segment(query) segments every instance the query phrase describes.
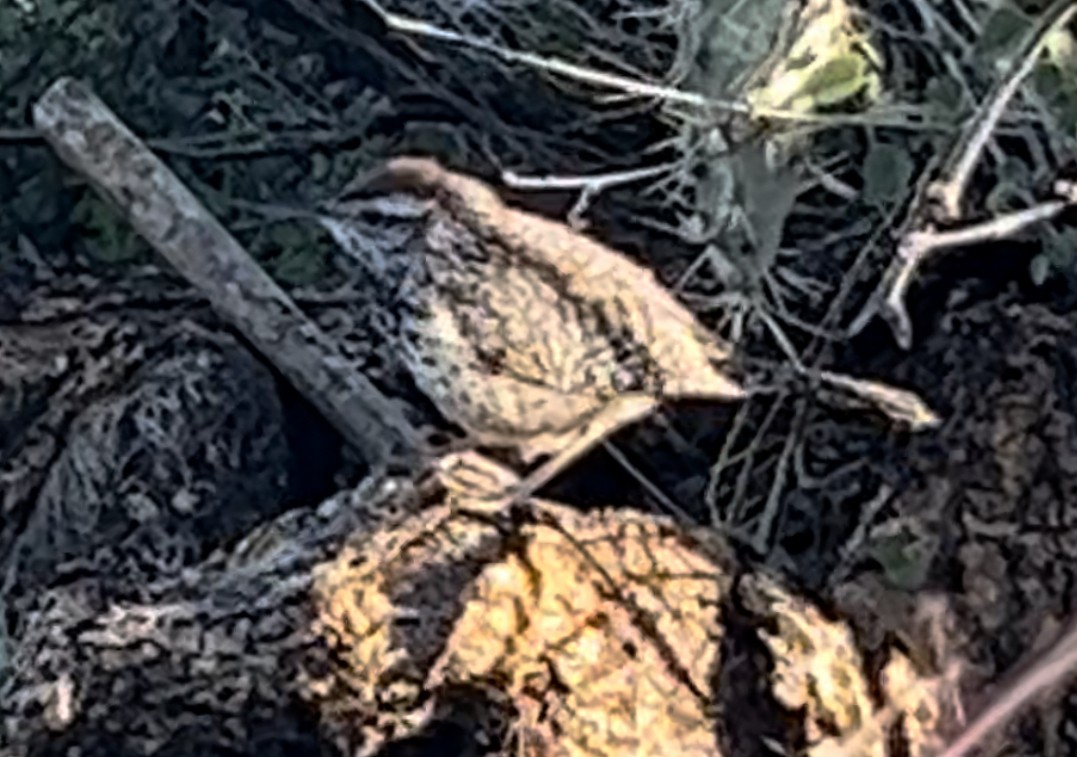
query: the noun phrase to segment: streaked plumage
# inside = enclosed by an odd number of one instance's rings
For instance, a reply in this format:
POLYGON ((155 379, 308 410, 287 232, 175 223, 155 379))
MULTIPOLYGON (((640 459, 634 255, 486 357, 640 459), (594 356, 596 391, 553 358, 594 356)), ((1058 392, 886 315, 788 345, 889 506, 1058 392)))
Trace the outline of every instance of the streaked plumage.
MULTIPOLYGON (((359 184, 364 192, 405 194, 422 205, 416 216, 421 228, 405 246, 414 259, 401 283, 400 355, 418 384, 447 418, 465 428, 480 445, 517 448, 525 459, 557 452, 582 425, 601 425, 597 419, 620 397, 739 399, 744 391, 721 370, 730 352, 645 269, 621 254, 557 222, 506 206, 490 188, 476 179, 448 171, 431 159, 398 157, 359 184)), ((327 225, 340 241, 343 227, 333 222, 327 225)))

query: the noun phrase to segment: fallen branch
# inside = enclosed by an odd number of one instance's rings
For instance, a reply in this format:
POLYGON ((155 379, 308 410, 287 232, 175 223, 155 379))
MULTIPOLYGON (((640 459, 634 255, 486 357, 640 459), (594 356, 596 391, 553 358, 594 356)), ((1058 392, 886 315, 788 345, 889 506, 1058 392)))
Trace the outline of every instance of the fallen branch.
POLYGON ((242 334, 373 464, 384 465, 393 454, 412 458, 422 446, 419 437, 398 408, 393 405, 363 376, 349 366, 328 337, 312 322, 170 170, 86 86, 65 77, 54 83, 33 107, 34 124, 68 166, 86 176, 101 193, 109 198, 143 237, 207 298, 216 311, 242 334))

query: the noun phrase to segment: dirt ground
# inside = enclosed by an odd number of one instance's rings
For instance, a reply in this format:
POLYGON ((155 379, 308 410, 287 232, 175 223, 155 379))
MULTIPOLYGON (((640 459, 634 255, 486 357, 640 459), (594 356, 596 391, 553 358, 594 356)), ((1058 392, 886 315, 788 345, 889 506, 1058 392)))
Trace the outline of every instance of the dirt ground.
MULTIPOLYGON (((309 405, 220 321, 86 185, 67 171, 28 125, 29 106, 59 74, 80 76, 155 149, 385 394, 399 398, 416 425, 453 435, 377 337, 382 296, 318 229, 294 216, 337 193, 358 172, 396 154, 423 153, 496 182, 499 168, 553 175, 628 169, 645 148, 676 136, 668 114, 651 106, 595 100, 525 68, 495 65, 478 53, 394 37, 363 4, 293 0, 141 0, 134 2, 44 2, 35 14, 0 7, 0 376, 0 533, 9 634, 20 627, 40 590, 73 574, 56 569, 56 554, 77 559, 79 570, 117 577, 101 592, 132 601, 154 575, 193 565, 283 512, 307 508, 360 479, 365 467, 309 405)), ((1076 276, 1063 265, 1044 283, 1032 282, 1030 262, 1053 242, 1072 240, 1071 219, 1063 215, 1051 233, 956 253, 926 267, 909 297, 916 340, 905 352, 880 322, 814 353, 828 367, 913 390, 942 418, 938 428, 913 434, 875 413, 809 397, 731 407, 675 406, 617 436, 548 488, 547 495, 585 510, 614 501, 669 515, 669 500, 697 526, 718 528, 744 562, 777 571, 795 588, 853 627, 868 661, 894 644, 931 667, 962 659, 961 682, 970 714, 1077 613, 1077 365, 1076 276), (731 437, 738 464, 714 474, 731 437), (797 442, 790 474, 781 450, 792 434, 797 442)), ((819 189, 786 219, 785 234, 813 252, 787 261, 787 271, 820 284, 792 306, 800 320, 815 323, 846 288, 841 321, 867 299, 893 249, 869 243, 873 227, 903 204, 840 203, 819 189), (822 255, 812 245, 833 235, 822 255)), ((588 231, 653 268, 671 287, 702 251, 660 228, 674 219, 653 196, 629 184, 598 194, 587 212, 588 231)), ((1062 686, 1009 730, 1009 754, 1077 755, 1077 688, 1062 686)), ((641 14, 635 31, 657 49, 621 40, 620 60, 641 76, 660 76, 678 54, 676 39, 641 14)), ((508 200, 561 219, 574 207, 575 192, 505 190, 508 200)), ((718 275, 702 273, 687 287, 707 324, 729 331, 710 299, 723 287, 718 275)), ((748 327, 741 339, 748 371, 782 359, 764 329, 748 327)), ((872 141, 852 126, 832 138, 846 152, 863 153, 872 141)), ((927 166, 934 144, 911 136, 905 146, 917 167, 927 166)), ((908 19, 886 2, 868 6, 897 29, 908 19)), ((443 21, 434 3, 412 2, 397 9, 443 21)), ((813 344, 811 332, 789 328, 798 349, 813 344)), ((1031 183, 1045 179, 1035 156, 1023 176, 1031 183)), ((992 194, 986 178, 970 193, 977 204, 992 194)), ((465 22, 503 4, 476 4, 465 22)))

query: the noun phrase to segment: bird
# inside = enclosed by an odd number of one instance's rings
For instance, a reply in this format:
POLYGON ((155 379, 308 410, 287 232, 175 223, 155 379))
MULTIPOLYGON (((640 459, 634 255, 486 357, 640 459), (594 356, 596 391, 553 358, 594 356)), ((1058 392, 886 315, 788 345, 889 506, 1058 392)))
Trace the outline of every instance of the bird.
POLYGON ((530 480, 532 490, 616 429, 647 415, 664 401, 685 399, 742 400, 746 391, 731 374, 731 348, 709 330, 646 267, 598 241, 555 220, 507 205, 483 180, 447 169, 432 157, 397 156, 351 183, 322 222, 340 246, 355 246, 356 227, 347 220, 377 206, 382 214, 392 207, 413 226, 413 233, 393 236, 406 259, 394 293, 400 310, 396 341, 400 358, 418 386, 446 419, 458 425, 478 447, 514 450, 525 465, 545 460, 530 480))

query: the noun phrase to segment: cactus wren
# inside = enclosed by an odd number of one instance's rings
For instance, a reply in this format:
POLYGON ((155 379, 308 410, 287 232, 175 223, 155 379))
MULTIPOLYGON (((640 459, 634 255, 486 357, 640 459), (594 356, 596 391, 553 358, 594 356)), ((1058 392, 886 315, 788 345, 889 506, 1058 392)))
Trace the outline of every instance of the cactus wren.
MULTIPOLYGON (((649 271, 619 253, 559 223, 505 205, 490 187, 476 179, 449 171, 430 158, 401 157, 350 185, 364 196, 397 196, 411 211, 416 231, 404 242, 408 263, 398 291, 402 312, 398 335, 400 356, 419 387, 448 419, 461 426, 479 446, 515 449, 526 464, 549 455, 530 491, 614 430, 647 414, 663 399, 687 398, 738 399, 745 393, 723 370, 730 353, 649 271)), ((343 247, 355 241, 346 220, 366 203, 349 200, 338 202, 323 223, 343 247)))

